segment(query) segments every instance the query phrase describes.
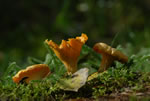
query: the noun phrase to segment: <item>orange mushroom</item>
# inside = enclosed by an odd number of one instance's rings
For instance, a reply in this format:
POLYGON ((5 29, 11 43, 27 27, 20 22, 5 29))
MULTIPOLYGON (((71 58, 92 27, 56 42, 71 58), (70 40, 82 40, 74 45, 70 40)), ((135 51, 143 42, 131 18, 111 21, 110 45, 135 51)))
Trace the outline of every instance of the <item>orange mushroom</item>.
POLYGON ((50 47, 54 52, 58 58, 62 61, 66 68, 68 73, 73 73, 77 71, 77 67, 78 57, 80 56, 80 52, 83 44, 88 40, 88 38, 86 34, 82 34, 80 37, 72 38, 68 39, 68 41, 62 40, 61 44, 59 46, 54 42, 52 40, 48 41, 48 40, 45 41, 50 47))
POLYGON ((19 71, 16 75, 12 77, 13 81, 18 84, 19 83, 26 82, 27 84, 32 80, 40 80, 49 75, 47 74, 50 74, 50 70, 48 66, 45 64, 38 64, 30 66, 25 69, 19 71))
POLYGON ((122 63, 127 63, 128 61, 128 57, 118 50, 116 50, 116 49, 111 47, 104 43, 98 43, 96 44, 95 44, 93 48, 94 50, 102 55, 102 60, 99 70, 99 72, 103 72, 103 71, 107 70, 108 67, 116 60, 117 60, 122 63))

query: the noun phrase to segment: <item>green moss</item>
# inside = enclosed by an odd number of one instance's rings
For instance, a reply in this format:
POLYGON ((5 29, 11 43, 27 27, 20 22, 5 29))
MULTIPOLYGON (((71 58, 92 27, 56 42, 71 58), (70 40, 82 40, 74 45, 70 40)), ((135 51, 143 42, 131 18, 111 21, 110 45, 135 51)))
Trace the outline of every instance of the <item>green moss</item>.
MULTIPOLYGON (((34 59, 30 59, 30 62, 33 64, 38 62, 47 64, 49 65, 52 72, 52 74, 44 80, 34 81, 27 85, 23 84, 16 85, 16 84, 12 82, 12 77, 17 71, 21 69, 19 66, 17 66, 15 62, 9 65, 9 66, 3 75, 0 79, 0 100, 19 100, 23 101, 32 100, 38 101, 53 100, 61 100, 73 98, 75 99, 78 98, 98 98, 101 96, 109 96, 114 93, 120 93, 125 92, 127 88, 133 92, 133 93, 140 92, 145 92, 149 89, 147 88, 150 84, 150 74, 149 72, 145 72, 145 70, 149 70, 150 72, 149 65, 149 51, 142 51, 138 53, 140 54, 130 56, 129 58, 129 62, 126 64, 120 64, 119 62, 115 62, 114 65, 105 72, 101 73, 97 78, 92 79, 92 80, 87 82, 84 86, 80 88, 78 92, 66 91, 62 90, 57 86, 57 82, 60 78, 65 77, 65 73, 66 71, 63 64, 57 58, 48 48, 49 52, 44 62, 40 60, 34 59)), ((81 55, 79 61, 79 68, 86 67, 90 68, 90 74, 96 71, 99 67, 101 57, 90 48, 88 46, 84 46, 82 50, 81 55)))

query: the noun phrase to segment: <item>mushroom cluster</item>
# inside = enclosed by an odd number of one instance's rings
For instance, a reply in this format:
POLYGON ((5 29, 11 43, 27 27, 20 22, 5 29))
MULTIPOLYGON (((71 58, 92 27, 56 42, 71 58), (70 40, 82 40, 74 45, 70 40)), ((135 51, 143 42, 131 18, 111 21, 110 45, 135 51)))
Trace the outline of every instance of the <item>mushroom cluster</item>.
POLYGON ((59 45, 58 45, 54 42, 52 40, 48 41, 48 40, 45 41, 50 47, 54 52, 56 55, 62 62, 65 66, 67 70, 68 74, 70 74, 71 72, 71 74, 77 71, 77 67, 78 57, 80 56, 80 52, 82 48, 83 44, 85 44, 85 43, 88 39, 87 35, 86 34, 82 34, 80 37, 72 38, 68 39, 68 41, 62 40, 61 44, 59 45))
POLYGON ((94 50, 95 51, 101 54, 102 55, 102 59, 100 67, 98 71, 101 72, 105 71, 105 69, 106 71, 108 67, 116 60, 122 63, 127 63, 128 61, 128 57, 121 52, 122 51, 117 50, 114 48, 113 48, 110 46, 104 43, 96 43, 93 48, 94 50))
POLYGON ((50 74, 50 70, 48 66, 45 64, 38 64, 30 66, 25 69, 19 71, 16 75, 12 77, 13 81, 18 84, 20 83, 24 83, 24 82, 28 84, 31 80, 40 80, 49 75, 50 74))
MULTIPOLYGON (((70 73, 72 74, 76 72, 77 70, 77 66, 78 58, 80 55, 80 54, 82 47, 88 39, 88 38, 86 34, 83 34, 79 37, 73 38, 69 38, 68 41, 62 40, 61 44, 59 45, 58 45, 54 42, 51 39, 50 41, 46 40, 45 41, 54 52, 56 55, 62 62, 65 66, 67 70, 67 73, 70 74, 70 73)), ((116 50, 117 49, 111 47, 104 43, 96 43, 93 48, 94 50, 102 55, 102 59, 100 67, 97 73, 94 74, 94 77, 97 77, 98 73, 98 72, 102 72, 108 69, 109 66, 116 60, 122 63, 127 63, 128 61, 128 57, 121 52, 122 51, 116 50)), ((45 64, 36 64, 38 65, 33 65, 28 67, 25 69, 19 71, 16 75, 12 77, 13 81, 18 84, 18 83, 22 83, 24 82, 28 84, 31 80, 40 80, 49 75, 50 74, 50 70, 49 67, 45 64)), ((92 79, 89 76, 88 80, 92 79)), ((80 71, 79 73, 81 73, 80 71)))

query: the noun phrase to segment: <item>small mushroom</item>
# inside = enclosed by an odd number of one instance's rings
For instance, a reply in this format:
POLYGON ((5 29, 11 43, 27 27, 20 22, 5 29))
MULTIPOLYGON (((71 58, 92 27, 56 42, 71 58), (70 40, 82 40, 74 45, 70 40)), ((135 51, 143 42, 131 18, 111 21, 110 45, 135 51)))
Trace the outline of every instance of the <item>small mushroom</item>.
POLYGON ((50 70, 48 66, 49 65, 43 64, 38 64, 30 66, 25 69, 19 71, 16 75, 12 77, 13 81, 18 84, 19 83, 26 82, 27 84, 32 80, 40 80, 49 75, 50 74, 50 70))
POLYGON ((117 60, 122 63, 127 63, 128 61, 128 57, 118 50, 116 50, 116 49, 111 47, 104 43, 99 43, 95 44, 93 48, 94 50, 102 55, 102 59, 101 64, 99 70, 99 72, 103 72, 103 71, 107 70, 108 67, 116 60, 117 60))
POLYGON ((71 73, 73 73, 77 71, 77 67, 78 57, 80 56, 80 52, 82 48, 82 46, 88 39, 87 35, 86 34, 82 34, 80 37, 72 38, 68 39, 68 41, 62 40, 61 44, 59 46, 54 42, 52 40, 48 41, 48 40, 45 41, 50 47, 54 52, 58 58, 62 61, 65 66, 67 70, 68 74, 71 73))

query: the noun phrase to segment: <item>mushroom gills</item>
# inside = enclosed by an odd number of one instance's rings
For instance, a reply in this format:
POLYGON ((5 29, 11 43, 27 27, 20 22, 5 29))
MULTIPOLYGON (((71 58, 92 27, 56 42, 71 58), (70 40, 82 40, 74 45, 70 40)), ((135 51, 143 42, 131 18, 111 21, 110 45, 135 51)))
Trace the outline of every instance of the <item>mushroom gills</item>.
POLYGON ((18 82, 21 84, 27 83, 24 81, 30 77, 24 77, 18 82))

